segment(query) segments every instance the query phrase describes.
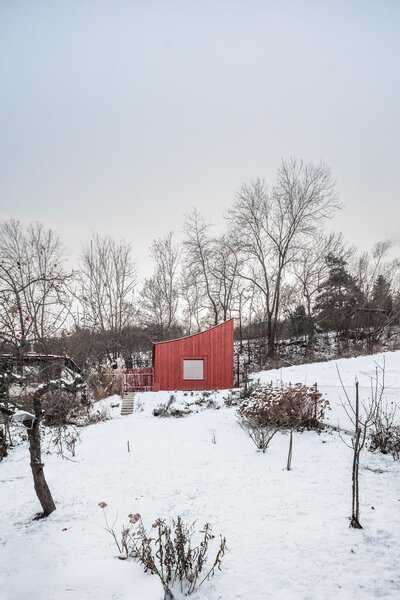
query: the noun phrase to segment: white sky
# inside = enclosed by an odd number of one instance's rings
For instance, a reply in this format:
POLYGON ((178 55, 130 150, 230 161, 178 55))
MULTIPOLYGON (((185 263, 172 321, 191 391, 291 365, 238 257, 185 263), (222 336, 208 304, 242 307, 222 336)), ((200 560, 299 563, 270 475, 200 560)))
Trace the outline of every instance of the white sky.
POLYGON ((211 222, 219 224, 236 188, 244 181, 261 175, 271 180, 282 158, 294 155, 308 161, 324 160, 331 166, 344 209, 331 224, 363 248, 389 236, 400 243, 400 167, 400 1, 356 1, 189 1, 88 1, 82 0, 36 1, 0 0, 0 218, 17 217, 24 221, 40 220, 58 230, 74 262, 81 243, 88 240, 93 232, 131 239, 142 275, 149 273, 148 248, 153 238, 182 229, 183 215, 195 204, 211 222))

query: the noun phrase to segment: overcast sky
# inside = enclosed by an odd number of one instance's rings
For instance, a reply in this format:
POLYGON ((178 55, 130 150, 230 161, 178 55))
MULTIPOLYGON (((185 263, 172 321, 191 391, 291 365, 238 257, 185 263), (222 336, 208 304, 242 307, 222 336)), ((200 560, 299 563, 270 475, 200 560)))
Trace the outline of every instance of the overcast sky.
POLYGON ((217 226, 236 189, 242 182, 262 175, 271 181, 281 160, 294 155, 307 161, 324 160, 332 169, 344 208, 331 225, 364 248, 383 238, 394 238, 400 255, 400 2, 396 0, 328 1, 174 1, 70 0, 34 1, 0 0, 0 218, 17 217, 24 221, 40 220, 56 229, 64 241, 73 260, 93 232, 131 239, 142 275, 149 269, 148 248, 153 238, 182 228, 184 213, 195 205, 217 226))

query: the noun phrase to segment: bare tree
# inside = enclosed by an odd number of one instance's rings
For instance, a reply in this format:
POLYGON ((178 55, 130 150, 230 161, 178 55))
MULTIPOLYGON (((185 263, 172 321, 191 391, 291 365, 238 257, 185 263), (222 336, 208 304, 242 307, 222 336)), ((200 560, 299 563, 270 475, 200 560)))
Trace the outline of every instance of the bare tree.
POLYGON ((184 243, 185 253, 185 262, 184 267, 185 271, 192 274, 191 280, 195 280, 200 301, 202 308, 210 312, 213 324, 217 325, 220 318, 220 308, 218 298, 215 289, 215 282, 212 271, 212 267, 214 246, 213 239, 210 234, 210 226, 204 219, 197 209, 193 209, 192 213, 187 217, 184 229, 186 236, 184 243))
POLYGON ((198 272, 193 270, 188 271, 184 268, 181 273, 180 280, 180 292, 183 303, 183 320, 186 333, 189 334, 201 331, 203 320, 203 313, 202 294, 200 277, 198 272))
POLYGON ((398 318, 394 306, 393 300, 399 288, 400 260, 388 258, 394 245, 390 239, 376 243, 371 252, 354 253, 350 266, 362 294, 363 300, 357 308, 354 320, 354 329, 358 331, 360 338, 367 340, 367 349, 372 352, 384 333, 398 318))
POLYGON ((231 316, 234 302, 234 287, 238 272, 239 256, 235 251, 228 236, 223 234, 215 237, 210 234, 211 227, 195 208, 192 213, 188 215, 185 225, 185 231, 186 237, 184 243, 185 254, 184 259, 184 269, 187 280, 185 297, 196 298, 199 310, 203 315, 203 320, 216 326, 221 320, 225 320, 231 316), (193 285, 195 289, 188 293, 189 287, 193 285))
POLYGON ((294 274, 302 296, 305 302, 307 325, 307 347, 312 350, 315 330, 314 326, 313 311, 315 299, 318 294, 321 283, 328 277, 329 271, 329 267, 326 260, 327 256, 331 254, 347 259, 354 250, 345 246, 342 235, 334 233, 327 234, 323 231, 318 233, 299 249, 294 264, 294 274))
POLYGON ((249 283, 238 277, 236 277, 234 285, 233 296, 234 303, 231 311, 236 315, 238 327, 239 339, 239 353, 243 352, 244 347, 243 344, 243 331, 246 324, 249 330, 251 323, 251 300, 253 295, 253 291, 249 283))
POLYGON ((141 295, 141 302, 140 313, 142 322, 147 326, 156 327, 158 335, 161 339, 176 325, 179 295, 179 289, 178 270, 180 254, 178 247, 173 243, 173 233, 171 232, 164 237, 153 241, 151 248, 151 254, 155 263, 155 267, 153 276, 145 281, 141 295))
POLYGON ((396 275, 400 270, 400 261, 397 259, 391 260, 388 256, 394 245, 392 240, 384 240, 376 243, 371 252, 353 253, 353 259, 350 265, 353 274, 356 278, 361 291, 367 302, 371 299, 374 284, 377 277, 381 275, 392 281, 396 275))
POLYGON ((44 382, 36 387, 34 393, 29 396, 29 403, 28 407, 34 413, 26 412, 25 407, 26 401, 21 404, 15 397, 11 398, 9 394, 4 394, 4 383, 9 387, 12 383, 20 386, 26 383, 25 378, 10 371, 0 373, 0 383, 2 390, 0 397, 0 414, 10 417, 19 415, 24 425, 27 429, 29 442, 30 463, 35 491, 42 508, 42 513, 38 514, 36 518, 46 517, 57 509, 44 474, 44 465, 42 461, 41 442, 41 424, 45 414, 42 399, 48 391, 65 392, 74 395, 82 391, 86 396, 86 386, 80 376, 76 375, 73 380, 68 381, 64 378, 44 382))
POLYGON ((96 234, 88 246, 83 249, 81 258, 79 282, 80 286, 79 300, 83 311, 80 324, 98 332, 110 332, 120 337, 124 328, 132 324, 134 313, 133 299, 137 278, 136 266, 132 257, 132 245, 122 240, 118 242, 109 237, 102 238, 96 234))
POLYGON ((240 275, 245 279, 254 283, 262 293, 265 305, 267 324, 268 350, 270 355, 274 355, 278 321, 280 312, 281 290, 289 267, 293 265, 298 250, 313 236, 324 220, 330 217, 338 206, 330 169, 322 163, 316 165, 304 163, 295 159, 281 162, 275 186, 269 191, 264 180, 258 179, 242 186, 236 194, 236 200, 226 215, 231 227, 232 234, 245 260, 240 275))
POLYGON ((210 269, 214 282, 214 294, 218 307, 219 318, 225 321, 231 316, 235 300, 235 285, 237 280, 239 265, 239 254, 234 251, 231 241, 227 235, 221 235, 213 240, 213 248, 210 269))
POLYGON ((4 347, 15 354, 17 362, 23 352, 33 347, 39 348, 43 352, 47 352, 47 341, 67 326, 70 315, 70 300, 68 294, 67 284, 72 275, 65 272, 63 265, 63 249, 59 240, 52 230, 46 228, 40 223, 31 224, 24 228, 19 221, 11 220, 0 224, 0 339, 4 347))
POLYGON ((350 521, 350 527, 359 529, 363 529, 360 520, 359 468, 361 453, 365 446, 369 435, 370 430, 376 422, 377 415, 380 407, 385 386, 385 362, 382 368, 377 365, 375 381, 371 379, 371 392, 367 402, 360 401, 359 383, 357 377, 355 380, 355 396, 353 401, 344 385, 339 369, 337 369, 340 381, 345 397, 342 405, 348 417, 354 428, 354 432, 352 436, 350 446, 342 437, 342 441, 351 449, 353 454, 352 463, 352 513, 350 521))

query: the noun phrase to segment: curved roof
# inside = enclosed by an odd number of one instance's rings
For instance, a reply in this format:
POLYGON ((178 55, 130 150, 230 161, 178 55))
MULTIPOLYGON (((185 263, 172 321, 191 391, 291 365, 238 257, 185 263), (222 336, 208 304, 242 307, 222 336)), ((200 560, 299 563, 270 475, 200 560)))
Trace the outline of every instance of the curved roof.
POLYGON ((170 343, 199 336, 203 335, 203 334, 213 330, 217 328, 221 327, 234 320, 234 318, 232 318, 221 323, 203 331, 192 334, 178 338, 157 342, 153 342, 153 345, 156 345, 170 343))

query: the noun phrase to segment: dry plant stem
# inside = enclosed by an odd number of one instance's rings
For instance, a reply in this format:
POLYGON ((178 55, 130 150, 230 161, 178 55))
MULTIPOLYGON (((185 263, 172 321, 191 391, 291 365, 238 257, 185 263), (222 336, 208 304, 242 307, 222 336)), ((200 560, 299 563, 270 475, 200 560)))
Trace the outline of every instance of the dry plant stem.
MULTIPOLYGON (((116 517, 113 524, 110 527, 108 520, 106 512, 104 508, 102 508, 104 518, 106 526, 105 528, 107 532, 111 534, 114 540, 120 554, 122 554, 122 549, 118 541, 117 537, 115 533, 114 527, 118 517, 118 511, 116 517)), ((128 552, 127 555, 128 557, 128 552)))
POLYGON ((200 587, 209 577, 214 575, 215 569, 217 567, 219 571, 221 568, 222 559, 225 553, 226 547, 226 538, 221 538, 221 540, 220 547, 216 556, 214 563, 211 568, 203 579, 199 584, 198 587, 200 587))

